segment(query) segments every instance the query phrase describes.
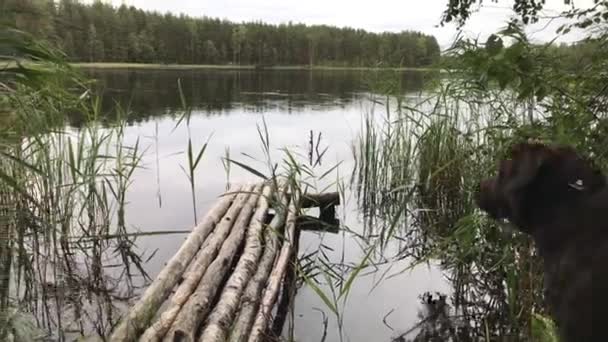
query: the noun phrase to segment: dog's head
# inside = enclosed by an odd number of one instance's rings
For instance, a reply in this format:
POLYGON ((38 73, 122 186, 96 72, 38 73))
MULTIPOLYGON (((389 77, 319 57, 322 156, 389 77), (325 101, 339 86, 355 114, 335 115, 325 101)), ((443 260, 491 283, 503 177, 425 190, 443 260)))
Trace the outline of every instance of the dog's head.
POLYGON ((537 226, 549 222, 559 216, 565 205, 575 203, 606 185, 605 178, 571 148, 550 146, 534 142, 516 144, 510 148, 507 158, 499 163, 498 174, 494 177, 481 182, 476 198, 477 205, 495 219, 507 219, 519 229, 531 234, 537 226))

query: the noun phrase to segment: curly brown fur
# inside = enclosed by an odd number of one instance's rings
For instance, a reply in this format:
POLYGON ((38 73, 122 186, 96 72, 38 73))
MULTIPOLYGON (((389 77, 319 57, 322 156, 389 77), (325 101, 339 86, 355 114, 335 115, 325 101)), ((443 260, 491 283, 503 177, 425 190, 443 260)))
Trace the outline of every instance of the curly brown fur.
POLYGON ((603 312, 608 303, 608 189, 605 177, 571 148, 545 145, 540 143, 519 143, 510 148, 508 159, 501 160, 496 177, 482 181, 476 199, 479 207, 496 220, 508 220, 523 232, 531 235, 544 262, 545 294, 549 308, 559 328, 563 341, 608 341, 608 313, 603 312))

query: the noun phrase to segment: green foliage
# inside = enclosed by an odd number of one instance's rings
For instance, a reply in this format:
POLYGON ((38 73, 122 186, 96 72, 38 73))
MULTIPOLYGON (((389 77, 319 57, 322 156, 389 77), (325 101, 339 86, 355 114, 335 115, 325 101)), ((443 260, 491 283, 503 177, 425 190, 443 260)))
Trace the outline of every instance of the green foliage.
MULTIPOLYGON (((369 228, 365 243, 373 245, 376 239, 391 242, 376 245, 382 248, 399 243, 399 253, 388 262, 409 258, 414 262, 407 268, 429 261, 439 263, 454 288, 451 299, 456 315, 453 325, 465 325, 467 336, 473 340, 493 340, 499 337, 511 337, 515 340, 523 339, 528 334, 531 311, 544 312, 540 301, 542 281, 539 260, 533 256, 530 240, 522 235, 506 234, 493 222, 476 212, 473 197, 479 181, 495 170, 495 160, 509 144, 522 119, 515 114, 526 106, 518 102, 517 97, 501 93, 499 88, 476 90, 477 78, 470 80, 461 78, 440 79, 441 84, 419 103, 407 103, 398 108, 395 119, 376 123, 362 139, 356 151, 358 166, 359 202, 373 218, 367 224, 369 228), (378 136, 377 131, 391 133, 378 136)), ((441 340, 458 339, 454 336, 442 336, 441 340)))
POLYGON ((207 40, 206 42, 205 40, 203 47, 202 54, 204 57, 206 62, 210 64, 216 64, 219 60, 220 54, 212 40, 207 40))
MULTIPOLYGON (((606 151, 604 138, 606 126, 606 90, 605 83, 608 76, 605 72, 608 60, 608 51, 605 35, 587 39, 573 46, 556 46, 550 43, 539 45, 532 44, 527 39, 520 26, 510 22, 507 28, 499 32, 484 46, 475 41, 459 40, 449 52, 450 57, 445 62, 455 77, 466 78, 467 86, 481 94, 493 92, 497 88, 505 93, 515 95, 517 103, 527 103, 525 126, 520 120, 516 128, 520 137, 533 136, 555 142, 573 145, 586 153, 593 154, 600 165, 606 163, 606 151), (501 41, 511 41, 510 45, 503 47, 501 41)), ((511 125, 519 121, 512 121, 511 125)))
MULTIPOLYGON (((528 99, 534 97, 539 101, 543 100, 549 90, 546 88, 551 85, 546 84, 546 74, 549 69, 555 69, 558 65, 553 55, 549 54, 543 47, 535 46, 528 41, 521 28, 513 23, 510 23, 507 28, 489 37, 484 47, 480 48, 476 41, 458 40, 451 49, 446 52, 448 56, 459 56, 455 64, 447 64, 446 67, 452 70, 457 70, 471 80, 476 80, 475 85, 481 89, 497 85, 502 91, 508 87, 516 92, 520 100, 528 99), (503 41, 509 40, 513 43, 505 47, 503 41)), ((555 78, 554 82, 559 83, 558 74, 554 74, 555 78)))
POLYGON ((557 329, 554 323, 550 318, 537 314, 533 314, 531 327, 532 331, 532 340, 540 342, 559 342, 559 339, 557 335, 557 329))
POLYGON ((21 312, 11 307, 7 312, 8 316, 8 325, 7 323, 8 332, 7 341, 14 341, 18 342, 25 341, 36 341, 44 339, 46 333, 36 326, 35 318, 30 315, 21 312))
POLYGON ((377 34, 356 29, 325 26, 310 26, 292 23, 277 25, 253 22, 239 24, 208 17, 195 18, 150 12, 123 5, 117 8, 99 1, 89 5, 70 0, 62 0, 57 3, 52 0, 7 0, 2 9, 7 15, 8 22, 20 29, 30 32, 38 37, 46 37, 67 53, 70 60, 76 62, 122 62, 199 64, 296 65, 319 64, 341 66, 375 66, 380 63, 385 66, 419 67, 431 65, 437 61, 440 53, 438 44, 434 37, 411 31, 377 34))
MULTIPOLYGON (((563 0, 563 4, 569 5, 569 8, 557 16, 568 19, 577 19, 577 22, 564 25, 559 28, 557 33, 568 33, 573 28, 587 29, 600 24, 605 24, 608 20, 608 3, 605 1, 596 0, 591 3, 578 2, 574 2, 570 0, 563 0)), ((441 23, 456 22, 460 28, 463 26, 471 16, 472 12, 483 6, 484 0, 451 0, 447 2, 447 7, 443 14, 441 23), (476 4, 475 8, 471 7, 476 4)), ((525 25, 537 23, 541 16, 539 15, 545 6, 546 0, 515 0, 511 3, 514 14, 518 17, 517 21, 525 25)), ((507 1, 501 0, 492 0, 493 3, 507 3, 507 1)))
POLYGON ((38 326, 54 339, 65 340, 66 331, 79 331, 86 325, 94 326, 98 334, 104 334, 116 320, 110 316, 115 308, 112 302, 120 283, 127 285, 120 290, 133 291, 131 277, 138 273, 146 277, 141 256, 135 252, 134 240, 138 233, 127 228, 125 217, 126 193, 140 160, 139 143, 127 147, 123 143, 123 113, 119 113, 119 122, 102 130, 98 122, 99 100, 91 97, 82 77, 61 59, 61 54, 26 33, 2 28, 0 48, 13 62, 5 63, 0 70, 0 100, 2 104, 2 124, 0 128, 0 255, 0 341, 10 333, 18 337, 27 332, 14 324, 30 328, 6 314, 16 302, 20 311, 35 314, 38 326), (83 127, 76 133, 64 128, 69 112, 79 112, 85 119, 83 127), (117 273, 110 273, 105 266, 108 259, 124 268, 117 273), (87 312, 85 301, 105 308, 96 312, 87 312))
MULTIPOLYGON (((461 26, 469 19, 473 10, 471 7, 475 4, 482 5, 484 0, 450 0, 445 11, 443 12, 442 23, 445 23, 455 21, 461 26)), ((513 9, 516 14, 519 15, 524 24, 533 23, 538 22, 538 14, 545 4, 545 0, 515 0, 513 4, 513 9)), ((563 0, 565 4, 569 4, 571 0, 563 0)), ((500 2, 496 0, 492 2, 500 2)))
MULTIPOLYGON (((473 340, 491 340, 511 337, 515 340, 555 341, 555 327, 542 315, 548 315, 543 299, 542 266, 529 236, 507 230, 477 211, 472 199, 480 180, 495 172, 496 164, 510 144, 533 137, 551 143, 568 144, 590 158, 604 170, 608 169, 607 147, 608 101, 606 64, 608 58, 605 29, 601 22, 588 27, 595 35, 572 46, 530 43, 520 25, 513 22, 481 44, 477 41, 462 39, 456 42, 444 60, 445 77, 435 81, 422 99, 413 103, 402 103, 386 114, 387 119, 381 122, 366 120, 360 140, 355 147, 360 203, 373 218, 368 224, 373 231, 368 236, 404 243, 396 260, 409 257, 420 262, 439 261, 454 287, 451 302, 455 310, 454 324, 464 324, 473 340), (389 198, 407 189, 407 196, 394 201, 389 198), (402 146, 399 157, 392 156, 392 146, 402 146), (392 229, 397 221, 400 229, 392 229)), ((453 336, 441 336, 443 341, 453 336)), ((583 19, 573 18, 575 24, 583 19)))

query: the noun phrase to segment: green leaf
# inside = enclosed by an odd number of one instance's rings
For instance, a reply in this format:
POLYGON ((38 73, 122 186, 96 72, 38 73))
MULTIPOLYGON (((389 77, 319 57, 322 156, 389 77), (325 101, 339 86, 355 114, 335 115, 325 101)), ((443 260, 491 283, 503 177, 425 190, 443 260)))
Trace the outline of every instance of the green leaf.
POLYGON ((38 202, 31 196, 29 194, 14 178, 5 173, 0 168, 0 180, 5 182, 7 185, 20 194, 32 202, 37 204, 38 202))
POLYGON ((531 320, 532 340, 542 342, 559 342, 556 326, 552 320, 537 313, 533 313, 531 320))
POLYGON ((368 251, 363 259, 351 273, 348 278, 346 282, 342 288, 338 297, 338 300, 342 298, 343 296, 347 296, 350 291, 353 282, 356 278, 360 272, 362 270, 367 266, 367 262, 375 248, 371 247, 368 251))
POLYGON ((335 170, 341 165, 342 161, 340 161, 335 165, 325 172, 319 177, 319 179, 323 179, 324 178, 328 175, 333 171, 335 170))
POLYGON ((196 168, 200 161, 206 149, 211 138, 211 136, 210 136, 202 147, 198 154, 193 166, 193 168, 196 168))
POLYGON ((539 87, 536 92, 536 96, 538 101, 542 101, 546 96, 548 91, 547 87, 543 86, 539 86, 539 87))
POLYGON ((258 171, 247 165, 231 159, 225 159, 229 162, 235 164, 240 167, 257 176, 264 179, 264 180, 268 180, 268 177, 259 171, 258 171))
POLYGON ((303 274, 302 275, 302 276, 307 285, 316 293, 331 311, 336 315, 338 314, 338 311, 336 306, 322 290, 307 276, 303 274))
POLYGON ((192 150, 193 150, 192 146, 192 142, 190 138, 188 140, 188 145, 187 154, 189 166, 189 169, 192 173, 193 167, 193 154, 192 150))

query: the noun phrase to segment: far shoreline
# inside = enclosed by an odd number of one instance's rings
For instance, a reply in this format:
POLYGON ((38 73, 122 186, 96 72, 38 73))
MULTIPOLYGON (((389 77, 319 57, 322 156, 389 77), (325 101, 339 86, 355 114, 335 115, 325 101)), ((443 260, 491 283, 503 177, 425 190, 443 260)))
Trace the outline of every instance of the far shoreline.
POLYGON ((308 65, 278 66, 271 66, 239 65, 211 64, 171 64, 125 63, 69 63, 74 67, 85 69, 129 69, 152 70, 314 70, 340 70, 367 71, 382 70, 405 71, 438 71, 441 69, 430 67, 351 67, 331 66, 315 65, 311 67, 308 65))

